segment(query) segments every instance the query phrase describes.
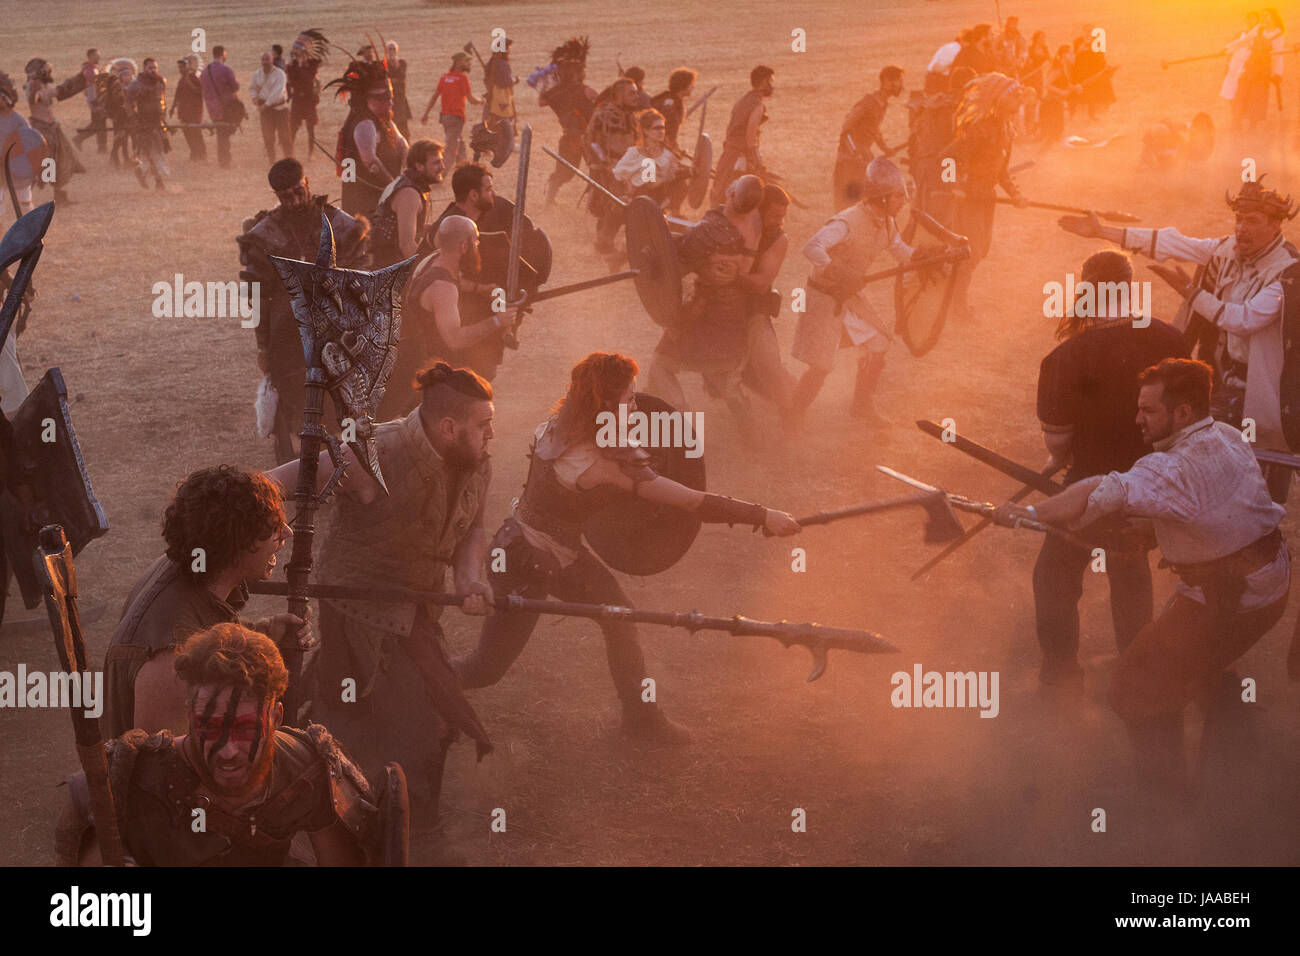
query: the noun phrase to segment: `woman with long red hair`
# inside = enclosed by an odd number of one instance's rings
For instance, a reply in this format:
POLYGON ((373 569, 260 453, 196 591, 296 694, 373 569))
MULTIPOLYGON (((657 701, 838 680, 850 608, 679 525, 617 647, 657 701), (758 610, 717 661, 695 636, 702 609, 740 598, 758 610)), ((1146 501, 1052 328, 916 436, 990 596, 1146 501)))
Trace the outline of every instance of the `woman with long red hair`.
MULTIPOLYGON (((694 513, 704 523, 750 524, 774 535, 794 535, 800 527, 790 514, 743 501, 699 491, 654 472, 647 452, 641 447, 601 447, 601 414, 630 415, 636 411, 636 361, 619 353, 594 352, 574 366, 566 395, 556 404, 549 419, 537 428, 530 452, 531 463, 524 490, 490 545, 489 554, 505 554, 505 570, 492 572, 493 593, 518 593, 533 599, 553 595, 562 600, 629 607, 631 603, 611 571, 590 552, 582 541, 583 525, 591 514, 629 496, 694 513)), ((601 621, 610 671, 622 705, 624 731, 634 736, 676 743, 689 741, 689 732, 665 716, 656 703, 642 701, 642 682, 647 672, 634 623, 613 618, 601 621)), ((524 649, 539 615, 514 612, 487 617, 476 650, 452 663, 464 687, 485 687, 497 682, 524 649)))

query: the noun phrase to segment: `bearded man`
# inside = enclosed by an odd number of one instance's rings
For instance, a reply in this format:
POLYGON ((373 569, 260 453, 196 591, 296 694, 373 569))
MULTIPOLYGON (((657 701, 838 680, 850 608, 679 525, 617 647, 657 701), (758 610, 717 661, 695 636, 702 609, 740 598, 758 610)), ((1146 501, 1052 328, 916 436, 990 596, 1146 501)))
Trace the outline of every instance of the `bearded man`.
POLYGON ((80 72, 59 84, 54 84, 53 68, 49 62, 40 58, 33 58, 26 65, 25 70, 27 77, 26 94, 30 110, 30 123, 45 139, 55 170, 54 193, 56 201, 63 203, 69 202, 65 187, 73 175, 86 172, 77 156, 76 149, 63 131, 53 112, 53 103, 67 99, 86 88, 86 75, 80 72))
POLYGON ((157 60, 147 57, 142 64, 142 72, 126 91, 126 102, 132 121, 132 132, 139 162, 136 167, 136 174, 142 187, 148 188, 148 174, 152 173, 157 190, 165 190, 165 179, 171 175, 164 155, 170 148, 164 128, 166 80, 159 74, 157 60))
POLYGON ((434 358, 443 358, 490 381, 495 375, 504 354, 505 337, 515 322, 516 313, 511 310, 498 312, 475 307, 481 295, 464 290, 479 288, 477 281, 482 266, 477 225, 467 217, 454 215, 443 218, 436 234, 436 251, 418 264, 405 290, 402 334, 391 380, 398 386, 387 390, 379 408, 382 420, 409 412, 419 398, 404 387, 414 379, 416 372, 434 358))
MULTIPOLYGON (((350 466, 323 532, 318 559, 320 580, 359 586, 444 591, 449 570, 457 591, 468 595, 461 610, 478 616, 487 612, 493 593, 487 579, 483 517, 492 468, 486 447, 493 436, 492 386, 473 373, 438 361, 415 377, 418 407, 404 417, 377 425, 374 441, 387 492, 344 452, 350 466)), ((486 730, 460 690, 450 665, 436 605, 355 600, 322 600, 319 690, 313 701, 318 713, 343 733, 366 772, 395 757, 411 769, 413 792, 430 800, 435 815, 447 752, 460 732, 474 739, 480 758, 492 749, 486 730)), ((297 462, 277 468, 274 476, 288 487, 296 486, 297 462)), ((330 473, 328 452, 321 453, 320 482, 330 473)))
POLYGON ((383 194, 372 218, 371 269, 378 270, 415 255, 422 237, 429 208, 429 196, 432 185, 441 179, 444 168, 442 144, 429 138, 414 142, 407 154, 406 166, 401 175, 389 185, 383 194))
POLYGON ((397 177, 404 164, 409 144, 394 122, 394 96, 385 63, 353 60, 343 76, 326 84, 326 89, 338 86, 338 98, 348 97, 349 113, 339 134, 336 155, 339 174, 342 180, 342 209, 352 215, 369 215, 377 206, 385 188, 397 177))

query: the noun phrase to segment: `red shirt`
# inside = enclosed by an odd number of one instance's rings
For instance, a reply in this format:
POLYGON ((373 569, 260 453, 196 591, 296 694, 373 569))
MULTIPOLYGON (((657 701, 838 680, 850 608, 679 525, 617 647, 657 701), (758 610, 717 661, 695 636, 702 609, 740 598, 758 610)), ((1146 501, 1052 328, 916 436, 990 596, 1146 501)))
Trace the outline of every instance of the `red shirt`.
POLYGON ((468 75, 462 72, 453 71, 446 73, 440 78, 437 88, 442 100, 442 113, 465 117, 465 103, 471 92, 470 81, 468 75))

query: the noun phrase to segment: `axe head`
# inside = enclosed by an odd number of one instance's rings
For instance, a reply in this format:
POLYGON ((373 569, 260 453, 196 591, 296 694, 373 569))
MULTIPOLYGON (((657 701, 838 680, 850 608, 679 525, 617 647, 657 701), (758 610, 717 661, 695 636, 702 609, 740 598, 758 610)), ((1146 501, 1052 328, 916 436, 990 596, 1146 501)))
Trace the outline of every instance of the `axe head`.
POLYGON ((952 508, 947 495, 942 492, 937 492, 921 503, 927 514, 924 539, 926 543, 942 543, 954 540, 966 533, 952 508))

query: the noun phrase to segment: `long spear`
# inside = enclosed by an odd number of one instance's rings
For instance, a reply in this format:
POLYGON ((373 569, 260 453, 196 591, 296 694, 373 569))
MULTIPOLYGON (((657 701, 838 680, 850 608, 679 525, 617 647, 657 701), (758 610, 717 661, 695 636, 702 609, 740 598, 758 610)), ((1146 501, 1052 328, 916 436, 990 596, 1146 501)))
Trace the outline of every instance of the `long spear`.
MULTIPOLYGON (((741 636, 764 636, 774 638, 787 647, 796 645, 806 647, 813 657, 814 666, 808 678, 809 683, 817 679, 826 671, 828 651, 833 649, 865 654, 896 653, 899 649, 879 634, 866 630, 830 627, 813 623, 773 622, 757 620, 740 615, 727 618, 705 616, 697 612, 655 611, 610 605, 588 604, 532 599, 511 594, 496 596, 492 604, 501 613, 531 613, 604 620, 613 619, 683 628, 692 633, 699 630, 718 630, 741 636)), ((446 606, 461 605, 468 595, 397 588, 371 589, 338 585, 310 584, 305 591, 310 598, 432 604, 446 606)), ((262 581, 251 584, 250 591, 257 594, 284 595, 290 592, 289 585, 279 582, 262 581)))

